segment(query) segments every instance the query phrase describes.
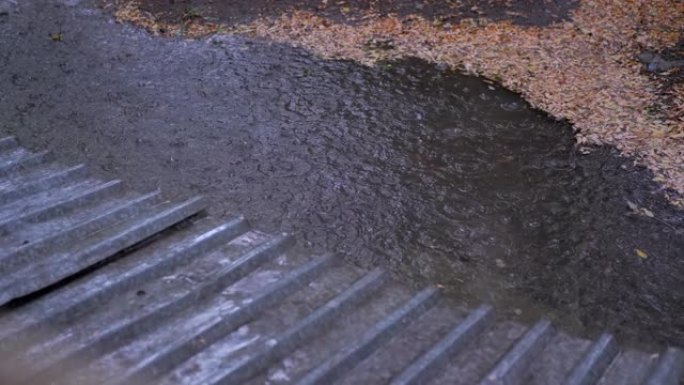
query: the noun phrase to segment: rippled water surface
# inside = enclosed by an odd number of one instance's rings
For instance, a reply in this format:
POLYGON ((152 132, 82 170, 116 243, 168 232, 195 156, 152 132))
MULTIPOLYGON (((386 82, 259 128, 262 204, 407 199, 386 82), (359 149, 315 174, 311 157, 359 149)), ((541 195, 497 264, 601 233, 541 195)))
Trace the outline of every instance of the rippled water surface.
POLYGON ((213 216, 244 213, 255 226, 269 231, 297 232, 301 245, 316 251, 335 250, 348 260, 364 266, 388 265, 400 279, 417 284, 435 281, 468 303, 492 302, 505 314, 518 314, 528 320, 546 313, 571 331, 593 332, 603 328, 615 329, 624 337, 684 343, 684 226, 681 213, 667 205, 648 174, 606 147, 581 156, 574 149, 571 128, 529 108, 518 96, 482 81, 412 60, 368 68, 348 62, 318 60, 299 50, 265 42, 226 38, 195 42, 155 39, 131 28, 109 23, 107 17, 82 5, 51 8, 26 5, 22 13, 0 21, 0 61, 2 65, 0 115, 4 130, 33 148, 50 148, 65 162, 88 162, 105 176, 122 178, 138 189, 161 188, 171 197, 200 193, 210 198, 213 216), (627 200, 654 212, 655 218, 630 215, 627 200), (63 27, 64 41, 58 44, 44 36, 63 27), (637 248, 649 254, 645 260, 634 254, 637 248))

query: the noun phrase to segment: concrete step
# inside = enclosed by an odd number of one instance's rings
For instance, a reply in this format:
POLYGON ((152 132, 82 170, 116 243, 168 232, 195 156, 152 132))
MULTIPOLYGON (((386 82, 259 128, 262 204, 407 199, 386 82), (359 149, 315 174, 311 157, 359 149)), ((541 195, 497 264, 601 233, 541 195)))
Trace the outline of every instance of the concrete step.
POLYGON ((141 195, 127 190, 118 182, 103 182, 89 177, 84 166, 62 167, 19 147, 14 138, 0 140, 0 371, 14 374, 16 383, 85 384, 382 384, 479 384, 483 385, 678 384, 682 376, 684 357, 681 350, 665 346, 659 353, 624 349, 607 333, 591 340, 565 334, 545 319, 527 326, 497 317, 495 310, 486 304, 471 310, 441 296, 437 286, 414 290, 393 280, 381 269, 367 271, 348 265, 332 254, 313 256, 297 248, 291 236, 266 234, 252 229, 242 217, 223 221, 197 216, 205 207, 199 197, 178 203, 162 201, 159 191, 141 195))

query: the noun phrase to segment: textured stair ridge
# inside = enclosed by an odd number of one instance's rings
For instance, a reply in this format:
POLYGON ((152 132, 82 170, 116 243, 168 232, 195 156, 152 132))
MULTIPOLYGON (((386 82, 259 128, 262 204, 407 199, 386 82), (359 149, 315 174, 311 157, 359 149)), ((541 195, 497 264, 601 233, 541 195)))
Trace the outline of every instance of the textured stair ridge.
POLYGON ((573 370, 566 380, 565 385, 588 385, 595 384, 601 377, 616 356, 619 350, 617 344, 611 334, 604 333, 588 350, 582 359, 578 362, 573 370))
POLYGON ((408 324, 436 304, 439 296, 439 289, 431 287, 421 291, 405 304, 369 329, 356 341, 342 349, 319 365, 296 383, 300 385, 327 384, 337 380, 376 350, 381 345, 405 328, 408 324))
POLYGON ((19 213, 14 213, 13 216, 0 219, 0 233, 5 234, 13 229, 13 227, 24 225, 38 219, 48 219, 92 202, 101 201, 121 191, 122 187, 121 181, 117 180, 96 184, 92 186, 84 183, 84 189, 80 189, 73 191, 66 197, 53 201, 49 201, 45 204, 30 210, 23 210, 19 213))
POLYGON ((415 361, 403 370, 404 371, 391 381, 391 385, 415 385, 424 383, 433 375, 448 363, 449 359, 465 348, 467 344, 475 338, 488 327, 493 323, 493 310, 491 306, 487 305, 483 305, 470 313, 467 318, 462 321, 444 337, 415 361))
MULTIPOLYGON (((159 202, 160 191, 139 195, 128 194, 119 181, 105 182, 89 179, 84 165, 58 168, 47 152, 35 154, 23 150, 12 137, 0 139, 0 229, 5 232, 0 241, 9 246, 0 253, 0 356, 0 365, 30 356, 31 372, 24 375, 25 380, 46 378, 59 385, 61 372, 70 371, 69 377, 89 374, 87 364, 116 365, 96 382, 114 385, 151 383, 173 373, 180 384, 192 384, 192 372, 175 372, 186 363, 198 364, 206 385, 255 383, 268 372, 275 383, 328 384, 341 380, 358 370, 383 370, 361 365, 374 356, 373 366, 386 364, 392 341, 447 313, 429 311, 440 302, 439 290, 433 286, 416 292, 393 282, 381 268, 367 272, 345 265, 338 266, 332 253, 318 257, 295 257, 294 238, 286 234, 269 235, 253 231, 242 216, 219 223, 193 219, 206 206, 200 196, 179 203, 159 202), (298 317, 283 325, 268 318, 274 309, 293 310, 298 317), (131 301, 146 284, 157 294, 142 302, 131 301), (228 340, 249 334, 253 324, 257 333, 233 350, 228 340), (238 306, 230 302, 241 297, 230 290, 243 283, 246 297, 238 306), (277 370, 269 372, 273 367, 292 369, 293 379, 277 370), (340 324, 346 314, 354 314, 353 325, 340 324), (324 354, 303 349, 326 344, 324 354), (26 299, 17 305, 6 306, 7 302, 22 297, 26 299), (203 368, 201 359, 219 360, 203 368), (186 332, 174 336, 176 325, 186 332), (133 354, 136 359, 128 362, 125 354, 133 354), (193 282, 192 274, 206 278, 193 282), (190 281, 182 280, 187 269, 190 281), (21 245, 25 235, 31 242, 21 245), (82 329, 88 333, 68 334, 82 329), (16 353, 26 348, 27 356, 16 353), (111 318, 129 313, 124 319, 111 318)), ((496 323, 492 306, 483 305, 464 315, 461 309, 451 309, 455 318, 433 330, 417 353, 402 359, 400 369, 378 375, 394 385, 429 383, 450 368, 457 356, 490 363, 479 376, 480 385, 526 385, 550 353, 555 360, 568 360, 562 375, 564 385, 614 384, 607 377, 612 369, 622 368, 645 385, 678 385, 684 370, 683 350, 670 346, 651 358, 645 352, 621 351, 612 334, 602 334, 595 342, 578 344, 572 356, 562 356, 549 345, 558 338, 550 322, 542 319, 519 336, 520 330, 500 342, 500 357, 477 346, 483 336, 499 327, 510 331, 512 323, 496 323), (640 367, 629 367, 626 352, 642 358, 640 367)))
POLYGON ((20 172, 29 170, 35 167, 46 164, 48 162, 52 160, 52 154, 46 151, 29 155, 10 162, 0 164, 0 177, 4 177, 15 174, 20 172))
POLYGON ((249 252, 239 258, 216 276, 214 280, 207 282, 203 282, 187 293, 157 307, 150 307, 133 315, 124 322, 113 325, 103 325, 101 330, 98 330, 98 335, 93 336, 82 346, 72 346, 70 350, 63 350, 57 357, 53 356, 48 368, 44 369, 39 375, 46 378, 51 377, 53 373, 57 373, 65 366, 65 362, 77 360, 86 364, 87 358, 108 352, 120 346, 137 334, 146 333, 165 320, 196 305, 201 298, 206 298, 212 293, 219 292, 224 288, 243 278, 269 259, 273 257, 292 244, 291 237, 287 236, 279 236, 249 252))
POLYGON ((201 340, 203 344, 210 343, 217 340, 266 309, 289 295, 311 279, 322 273, 333 261, 332 255, 327 255, 308 262, 301 266, 284 278, 266 288, 247 305, 227 315, 216 322, 203 329, 197 330, 195 334, 188 336, 183 336, 171 346, 167 346, 165 350, 152 356, 146 361, 137 364, 131 372, 123 375, 115 383, 119 385, 134 383, 141 383, 153 373, 161 373, 172 370, 174 366, 200 351, 201 344, 197 342, 201 340))
POLYGON ((678 385, 684 371, 684 353, 683 349, 670 347, 665 350, 660 356, 658 360, 655 364, 651 372, 645 381, 643 385, 678 385))
POLYGON ((281 334, 267 341, 261 352, 243 361, 236 367, 212 380, 210 385, 240 384, 267 367, 289 352, 293 351, 308 339, 316 335, 338 315, 366 298, 375 291, 386 278, 387 274, 380 269, 376 269, 369 273, 343 292, 281 334))
POLYGON ((13 186, 13 189, 4 189, 0 194, 0 206, 5 205, 13 201, 26 196, 30 196, 36 193, 57 187, 67 182, 71 182, 88 176, 87 168, 83 165, 78 165, 73 167, 52 172, 38 179, 29 181, 20 186, 13 186))
POLYGON ((504 356, 500 360, 492 370, 485 377, 480 383, 480 385, 510 385, 523 383, 526 370, 535 356, 541 352, 546 344, 550 340, 554 333, 551 323, 547 320, 541 320, 526 332, 504 356))
POLYGON ((189 263, 192 259, 219 247, 247 231, 249 226, 242 216, 206 230, 186 237, 167 248, 159 249, 145 260, 122 272, 115 270, 115 265, 104 267, 100 274, 86 277, 82 285, 92 290, 82 290, 78 287, 70 287, 47 296, 43 301, 33 302, 24 308, 24 316, 13 321, 15 328, 0 329, 0 345, 15 345, 42 328, 47 328, 50 322, 61 321, 73 314, 81 314, 90 310, 106 298, 118 295, 125 290, 152 279, 158 278, 179 266, 189 263))
POLYGON ((109 238, 100 241, 88 247, 77 255, 69 254, 57 264, 52 261, 40 261, 7 275, 0 277, 0 305, 4 305, 11 300, 36 292, 110 257, 121 251, 138 243, 183 220, 204 210, 204 204, 202 198, 193 198, 180 204, 175 205, 143 220, 138 221, 130 227, 114 234, 109 238))
POLYGON ((77 243, 82 237, 99 230, 112 226, 121 221, 134 215, 148 205, 158 200, 160 192, 156 191, 151 193, 146 194, 126 200, 122 203, 102 212, 98 212, 95 216, 84 220, 67 227, 57 230, 46 236, 43 236, 24 245, 14 248, 9 248, 0 254, 0 274, 14 267, 19 263, 25 262, 32 256, 38 255, 46 253, 50 248, 54 252, 55 248, 60 248, 67 243, 77 243))

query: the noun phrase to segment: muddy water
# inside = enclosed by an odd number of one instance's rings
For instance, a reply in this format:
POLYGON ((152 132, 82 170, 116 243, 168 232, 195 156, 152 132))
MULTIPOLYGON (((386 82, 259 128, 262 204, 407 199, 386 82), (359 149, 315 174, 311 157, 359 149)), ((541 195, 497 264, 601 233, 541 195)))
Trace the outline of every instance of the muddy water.
POLYGON ((0 21, 0 90, 0 117, 3 132, 17 135, 22 143, 36 149, 49 148, 64 162, 88 162, 102 176, 122 178, 138 189, 162 188, 169 197, 205 194, 211 201, 213 216, 244 213, 255 226, 269 231, 297 232, 301 244, 316 251, 335 250, 348 260, 364 266, 389 266, 399 278, 417 285, 436 281, 460 299, 473 304, 485 301, 496 304, 502 313, 532 319, 544 313, 568 330, 590 334, 607 327, 628 340, 684 343, 684 215, 667 205, 648 173, 607 147, 582 156, 574 150, 572 128, 529 108, 518 96, 481 81, 413 60, 366 68, 350 62, 321 61, 299 50, 258 41, 228 38, 196 42, 155 39, 131 28, 116 25, 88 6, 35 6, 30 4, 0 21), (631 215, 627 201, 650 210, 655 218, 631 215), (61 43, 45 38, 55 31, 64 33, 61 43), (636 249, 645 251, 647 258, 638 257, 636 249))

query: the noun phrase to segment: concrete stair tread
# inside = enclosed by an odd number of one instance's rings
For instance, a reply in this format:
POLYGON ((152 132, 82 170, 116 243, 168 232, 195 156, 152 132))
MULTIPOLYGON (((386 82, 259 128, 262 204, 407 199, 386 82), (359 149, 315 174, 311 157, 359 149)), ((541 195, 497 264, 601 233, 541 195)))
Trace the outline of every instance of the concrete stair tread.
POLYGON ((292 236, 267 234, 251 229, 243 218, 220 220, 195 217, 205 205, 196 197, 179 203, 160 201, 158 192, 135 195, 114 181, 103 193, 91 193, 105 182, 88 178, 83 167, 61 168, 48 162, 48 156, 22 150, 13 138, 0 139, 0 233, 2 272, 0 279, 0 364, 26 368, 23 378, 27 382, 49 379, 52 384, 94 383, 117 384, 330 384, 461 384, 465 385, 618 384, 678 385, 684 361, 680 350, 664 348, 657 353, 621 348, 608 333, 589 340, 565 334, 544 320, 527 326, 498 317, 489 305, 468 309, 441 297, 439 289, 428 286, 417 291, 395 281, 381 269, 369 271, 344 264, 333 254, 313 256, 305 249, 295 247, 292 236))

